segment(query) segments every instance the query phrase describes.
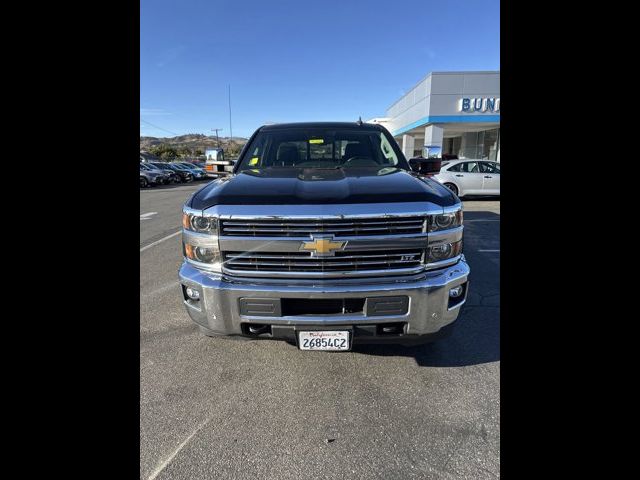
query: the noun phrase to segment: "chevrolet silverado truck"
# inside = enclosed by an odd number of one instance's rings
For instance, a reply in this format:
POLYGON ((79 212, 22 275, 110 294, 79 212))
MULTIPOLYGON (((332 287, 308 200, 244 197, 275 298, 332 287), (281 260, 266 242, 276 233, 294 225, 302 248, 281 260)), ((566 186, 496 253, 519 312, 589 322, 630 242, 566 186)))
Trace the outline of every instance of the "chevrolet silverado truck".
POLYGON ((193 194, 183 206, 182 245, 184 260, 179 272, 184 304, 191 318, 207 336, 232 335, 286 340, 304 350, 349 350, 354 343, 393 343, 412 344, 435 340, 449 333, 467 297, 469 268, 462 253, 463 217, 461 200, 445 186, 413 170, 389 132, 379 124, 353 123, 299 123, 270 125, 259 128, 246 143, 230 175, 217 179, 193 194))

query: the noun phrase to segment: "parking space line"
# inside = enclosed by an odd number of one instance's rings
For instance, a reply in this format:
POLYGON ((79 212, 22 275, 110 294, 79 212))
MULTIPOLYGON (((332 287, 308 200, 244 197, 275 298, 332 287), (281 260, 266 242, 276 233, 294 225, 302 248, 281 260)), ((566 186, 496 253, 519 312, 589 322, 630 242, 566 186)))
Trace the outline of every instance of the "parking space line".
POLYGON ((140 252, 141 252, 158 244, 175 236, 181 233, 183 231, 181 230, 178 231, 152 243, 141 248, 140 247, 140 252))
POLYGON ((164 460, 155 468, 148 478, 148 480, 154 480, 175 457, 194 436, 207 424, 208 424, 211 419, 209 418, 200 424, 184 441, 180 443, 174 451, 164 460))

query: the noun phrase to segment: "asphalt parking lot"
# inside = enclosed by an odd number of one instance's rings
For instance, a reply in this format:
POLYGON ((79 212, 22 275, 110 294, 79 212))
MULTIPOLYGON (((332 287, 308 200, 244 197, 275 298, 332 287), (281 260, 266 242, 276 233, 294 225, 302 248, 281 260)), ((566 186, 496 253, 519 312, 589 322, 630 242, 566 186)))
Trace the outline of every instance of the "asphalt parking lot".
POLYGON ((140 190, 140 479, 260 478, 265 479, 334 478, 499 478, 500 430, 500 353, 499 342, 500 284, 500 200, 480 199, 464 201, 465 237, 464 252, 471 268, 469 297, 452 336, 437 343, 414 347, 388 346, 356 346, 354 351, 341 353, 305 352, 283 341, 242 341, 202 336, 183 308, 177 273, 182 260, 180 242, 181 207, 186 198, 205 183, 198 183, 140 190))

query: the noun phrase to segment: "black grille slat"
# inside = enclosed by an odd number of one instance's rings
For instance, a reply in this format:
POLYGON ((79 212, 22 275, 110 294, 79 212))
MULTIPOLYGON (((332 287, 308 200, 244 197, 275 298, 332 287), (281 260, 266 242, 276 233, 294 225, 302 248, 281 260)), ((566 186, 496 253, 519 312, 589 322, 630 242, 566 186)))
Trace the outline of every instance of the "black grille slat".
POLYGON ((252 252, 224 252, 224 267, 231 270, 254 271, 290 272, 330 272, 393 269, 413 267, 421 265, 422 257, 422 251, 412 249, 410 250, 400 250, 383 253, 379 251, 357 252, 337 252, 336 256, 328 257, 311 256, 311 254, 291 253, 292 254, 280 253, 270 255, 263 252, 258 253, 252 252))
MULTIPOLYGON (((228 226, 244 226, 249 224, 259 226, 276 226, 280 227, 285 226, 302 226, 300 225, 309 226, 343 226, 346 222, 341 223, 327 222, 308 222, 304 221, 292 222, 274 222, 252 221, 250 222, 246 221, 242 222, 236 221, 223 220, 224 224, 228 226)), ((389 223, 405 224, 412 223, 420 223, 423 221, 419 216, 418 219, 406 220, 394 220, 362 221, 350 221, 347 223, 352 223, 360 225, 378 225, 380 224, 385 225, 389 223)))
POLYGON ((223 232, 233 234, 246 232, 259 233, 282 233, 284 232, 309 234, 310 233, 323 233, 346 232, 353 232, 354 235, 358 235, 362 232, 384 231, 385 232, 389 231, 393 234, 395 230, 400 230, 415 229, 420 227, 414 226, 393 226, 377 227, 363 227, 345 228, 317 229, 312 230, 308 229, 288 228, 287 230, 267 228, 244 228, 236 227, 232 228, 226 227, 223 232))
MULTIPOLYGON (((319 266, 317 267, 326 266, 340 266, 363 265, 377 265, 396 264, 400 263, 404 264, 409 263, 415 263, 415 260, 390 260, 368 261, 340 262, 325 262, 324 260, 321 262, 290 262, 289 265, 293 267, 303 267, 312 266, 310 267, 319 266)), ((282 266, 282 262, 266 262, 262 261, 258 262, 246 261, 232 261, 233 266, 242 265, 278 266, 282 266)))
MULTIPOLYGON (((309 253, 300 255, 296 254, 287 255, 279 253, 272 255, 260 253, 261 254, 251 253, 237 253, 230 252, 226 253, 226 260, 247 259, 245 258, 256 259, 267 259, 290 260, 305 260, 309 258, 309 253)), ((323 257, 323 260, 329 261, 333 260, 354 259, 361 259, 362 255, 337 255, 334 257, 323 257)), ((385 257, 394 256, 387 253, 381 253, 377 254, 367 254, 367 258, 385 257)), ((421 252, 414 251, 415 255, 420 255, 421 252)), ((397 255, 409 255, 412 253, 405 253, 397 255)))
POLYGON ((344 236, 391 235, 398 234, 423 233, 425 217, 392 217, 357 219, 348 219, 340 220, 330 219, 325 222, 316 219, 283 221, 258 219, 254 220, 220 220, 220 235, 247 236, 259 236, 302 237, 314 234, 332 234, 337 237, 344 236))

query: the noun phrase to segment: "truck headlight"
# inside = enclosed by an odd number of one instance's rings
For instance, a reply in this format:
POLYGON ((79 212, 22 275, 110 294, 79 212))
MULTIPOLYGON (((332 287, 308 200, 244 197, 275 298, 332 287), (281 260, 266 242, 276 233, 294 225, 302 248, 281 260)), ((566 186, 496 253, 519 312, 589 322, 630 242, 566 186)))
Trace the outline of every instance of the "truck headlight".
POLYGON ((456 209, 440 214, 429 215, 427 219, 428 245, 426 252, 425 259, 427 265, 427 269, 436 268, 440 268, 455 263, 462 252, 463 226, 462 228, 463 219, 462 206, 459 204, 456 209))
POLYGON ((220 253, 218 248, 213 246, 197 246, 190 243, 188 237, 183 240, 184 257, 197 262, 210 265, 212 267, 220 263, 220 253))
POLYGON ((456 242, 450 243, 443 243, 429 246, 427 252, 427 263, 433 263, 438 262, 452 258, 456 257, 461 254, 462 250, 462 240, 456 242))
POLYGON ((461 226, 463 222, 463 215, 461 207, 460 209, 453 212, 428 216, 428 224, 427 226, 428 232, 432 232, 446 230, 461 226))
POLYGON ((183 212, 182 225, 184 229, 200 233, 206 233, 214 235, 217 235, 218 231, 216 218, 212 217, 203 216, 188 212, 183 212))
POLYGON ((186 207, 183 210, 182 224, 183 228, 183 254, 186 259, 196 267, 215 272, 221 272, 221 258, 218 241, 218 223, 216 217, 207 216, 203 216, 201 211, 193 210, 186 207))

